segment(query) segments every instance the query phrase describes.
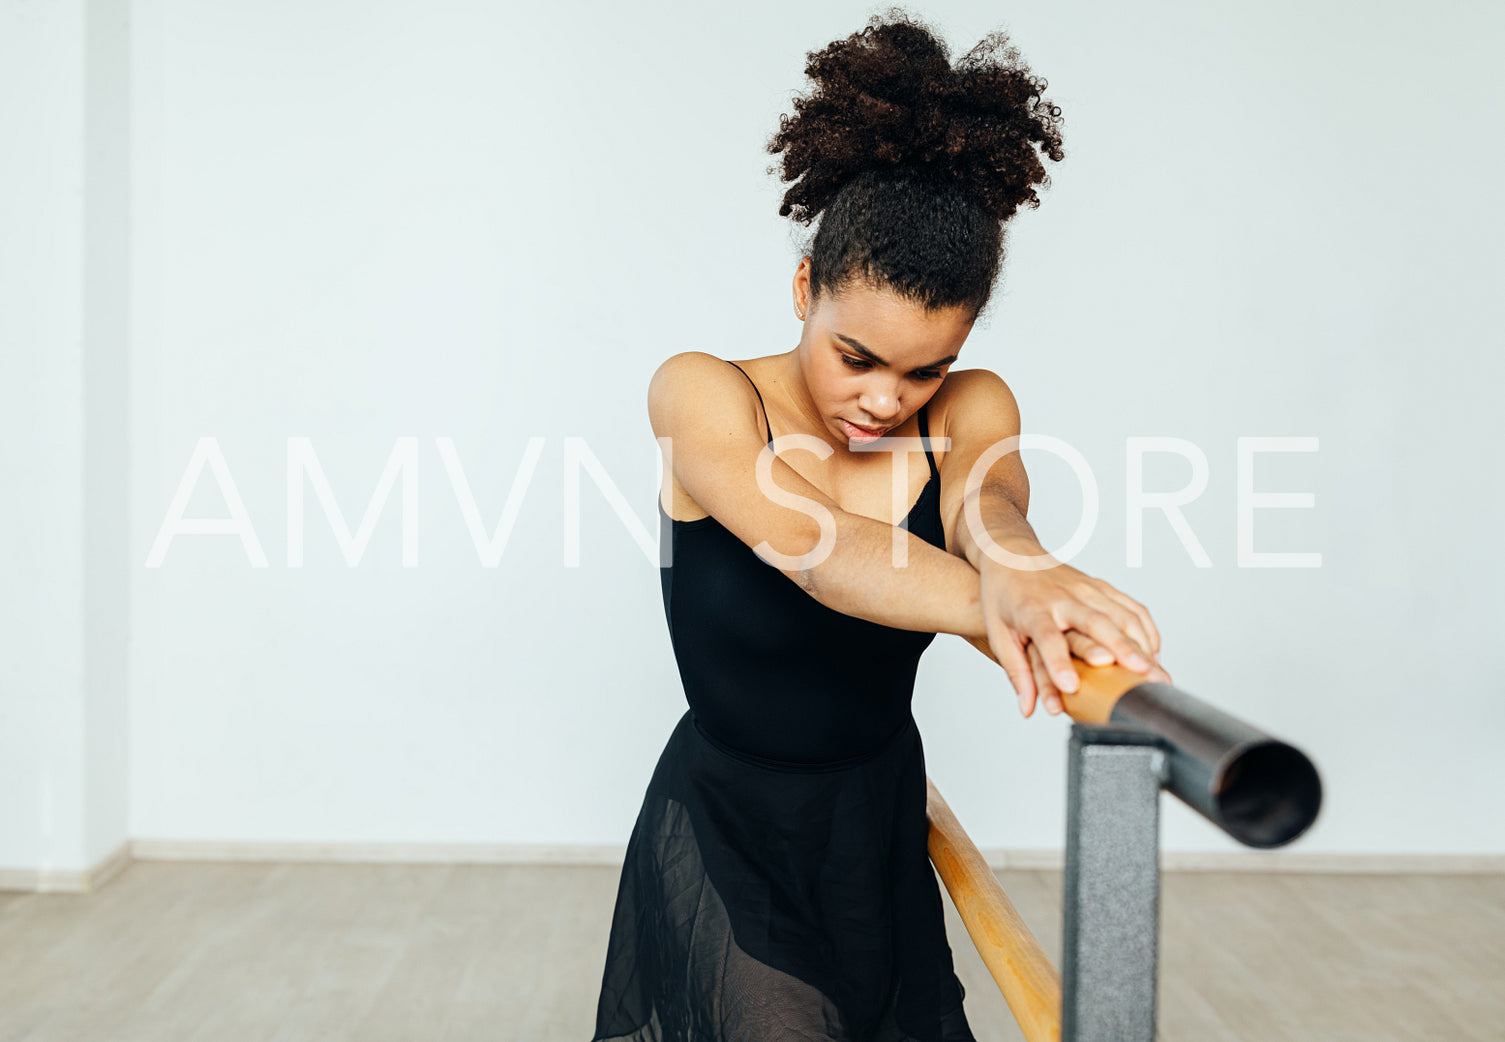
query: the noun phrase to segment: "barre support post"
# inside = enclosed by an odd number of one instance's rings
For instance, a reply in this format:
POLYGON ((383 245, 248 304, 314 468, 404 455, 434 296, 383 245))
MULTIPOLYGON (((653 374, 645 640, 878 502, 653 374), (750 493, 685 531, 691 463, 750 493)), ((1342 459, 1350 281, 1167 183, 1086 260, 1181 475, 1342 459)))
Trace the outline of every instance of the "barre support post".
POLYGON ((1120 727, 1073 724, 1069 743, 1067 831, 1063 895, 1062 1006, 1062 1042, 1151 1042, 1155 1039, 1159 900, 1159 795, 1168 773, 1168 756, 1157 736, 1120 727))

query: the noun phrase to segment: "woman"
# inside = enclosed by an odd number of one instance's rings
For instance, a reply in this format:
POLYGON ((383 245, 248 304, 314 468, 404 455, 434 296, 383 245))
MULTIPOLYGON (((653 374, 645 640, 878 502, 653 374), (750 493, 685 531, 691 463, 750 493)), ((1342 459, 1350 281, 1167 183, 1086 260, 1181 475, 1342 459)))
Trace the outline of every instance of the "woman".
POLYGON ((804 331, 793 351, 730 363, 706 352, 682 352, 662 363, 648 387, 651 425, 667 451, 660 524, 671 562, 660 570, 666 615, 688 705, 659 760, 627 846, 598 1004, 595 1041, 877 1039, 901 1042, 972 1039, 946 936, 939 888, 928 859, 923 748, 909 708, 918 659, 938 631, 963 635, 1005 668, 1028 717, 1039 699, 1052 714, 1076 681, 1071 654, 1099 664, 1114 660, 1158 680, 1158 635, 1146 609, 1117 590, 1044 555, 1025 519, 1029 488, 1018 454, 993 452, 970 483, 967 476, 982 454, 1020 430, 1009 387, 987 369, 949 371, 992 290, 1001 262, 1002 223, 1048 179, 1033 146, 1060 160, 1059 112, 997 32, 951 68, 943 42, 898 10, 808 57, 815 88, 770 142, 789 187, 780 214, 821 224, 793 277, 794 306, 804 331), (964 514, 969 483, 980 526, 995 547, 985 553, 964 514))

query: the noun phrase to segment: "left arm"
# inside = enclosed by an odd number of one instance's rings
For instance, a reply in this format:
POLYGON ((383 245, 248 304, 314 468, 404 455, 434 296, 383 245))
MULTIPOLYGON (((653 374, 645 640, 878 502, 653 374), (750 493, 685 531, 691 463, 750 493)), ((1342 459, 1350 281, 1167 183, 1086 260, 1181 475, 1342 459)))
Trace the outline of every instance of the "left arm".
POLYGON ((1016 444, 1005 447, 1002 443, 1021 433, 1018 405, 1004 380, 988 369, 951 372, 946 426, 951 445, 943 456, 941 505, 948 551, 967 559, 979 573, 988 639, 969 642, 1002 665, 1019 695, 1022 714, 1029 717, 1038 698, 1051 713, 1060 712, 1060 692, 1077 690, 1077 673, 1070 660, 1073 652, 1095 666, 1114 661, 1151 679, 1170 681, 1169 675, 1153 661, 1159 650, 1159 635, 1146 607, 1115 588, 1049 556, 1027 521, 1029 483, 1016 444), (992 546, 984 549, 976 525, 992 546))

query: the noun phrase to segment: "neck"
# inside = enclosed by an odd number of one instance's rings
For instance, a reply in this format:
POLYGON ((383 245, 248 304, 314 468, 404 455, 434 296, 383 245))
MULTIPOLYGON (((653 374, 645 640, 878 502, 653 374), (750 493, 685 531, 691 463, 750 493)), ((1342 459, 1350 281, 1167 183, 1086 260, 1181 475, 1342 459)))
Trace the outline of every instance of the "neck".
POLYGON ((804 345, 802 340, 796 347, 779 356, 777 391, 781 406, 799 419, 801 431, 818 437, 844 456, 856 456, 860 454, 851 452, 847 439, 832 432, 812 397, 803 375, 802 356, 804 345))

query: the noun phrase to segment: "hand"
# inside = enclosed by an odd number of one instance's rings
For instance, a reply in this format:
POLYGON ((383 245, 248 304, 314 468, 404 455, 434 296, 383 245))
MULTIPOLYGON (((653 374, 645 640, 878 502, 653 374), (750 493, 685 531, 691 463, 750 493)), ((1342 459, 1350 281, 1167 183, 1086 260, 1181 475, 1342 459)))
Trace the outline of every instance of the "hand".
POLYGON ((1077 691, 1078 677, 1071 660, 1073 654, 1094 666, 1115 662, 1152 680, 1170 682, 1170 675, 1155 661, 1161 642, 1147 608, 1103 581, 1062 563, 1039 571, 1025 571, 985 558, 980 575, 982 604, 989 645, 1018 694, 1022 715, 1031 716, 1038 699, 1052 715, 1062 711, 1061 694, 1077 691))
MULTIPOLYGON (((1037 644, 1031 640, 1027 646, 1031 670, 1038 694, 1038 699, 1050 714, 1055 715, 1063 711, 1062 696, 1043 660, 1037 644)), ((1075 630, 1064 633, 1074 657, 1082 659, 1092 666, 1108 665, 1114 661, 1114 656, 1108 649, 1075 630)), ((1172 678, 1156 657, 1154 666, 1147 673, 1147 679, 1171 684, 1172 678)), ((1027 717, 1032 713, 1033 705, 1027 707, 1021 695, 1021 712, 1027 717)))

